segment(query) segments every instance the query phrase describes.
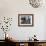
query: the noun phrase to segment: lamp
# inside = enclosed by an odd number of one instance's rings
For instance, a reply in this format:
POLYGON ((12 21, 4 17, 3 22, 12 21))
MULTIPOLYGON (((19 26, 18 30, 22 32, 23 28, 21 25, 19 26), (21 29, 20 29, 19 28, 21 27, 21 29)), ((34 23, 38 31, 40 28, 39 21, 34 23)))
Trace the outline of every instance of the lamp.
POLYGON ((44 2, 45 4, 45 0, 29 0, 30 6, 31 4, 33 8, 37 8, 43 5, 44 2))

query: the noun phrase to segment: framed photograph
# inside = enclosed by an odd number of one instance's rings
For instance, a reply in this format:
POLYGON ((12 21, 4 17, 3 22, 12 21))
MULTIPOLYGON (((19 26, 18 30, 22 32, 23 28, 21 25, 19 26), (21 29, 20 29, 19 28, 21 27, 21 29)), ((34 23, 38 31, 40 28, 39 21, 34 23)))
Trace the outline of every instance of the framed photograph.
POLYGON ((34 24, 34 15, 32 14, 18 14, 18 26, 33 26, 34 24))

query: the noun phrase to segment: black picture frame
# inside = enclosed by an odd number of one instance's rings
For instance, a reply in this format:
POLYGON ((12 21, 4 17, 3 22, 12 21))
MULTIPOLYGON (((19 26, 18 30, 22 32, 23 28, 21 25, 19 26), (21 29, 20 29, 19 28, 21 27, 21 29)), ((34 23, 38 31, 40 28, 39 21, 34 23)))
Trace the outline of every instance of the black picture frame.
POLYGON ((18 14, 18 26, 26 26, 26 27, 30 26, 34 26, 34 14, 18 14))

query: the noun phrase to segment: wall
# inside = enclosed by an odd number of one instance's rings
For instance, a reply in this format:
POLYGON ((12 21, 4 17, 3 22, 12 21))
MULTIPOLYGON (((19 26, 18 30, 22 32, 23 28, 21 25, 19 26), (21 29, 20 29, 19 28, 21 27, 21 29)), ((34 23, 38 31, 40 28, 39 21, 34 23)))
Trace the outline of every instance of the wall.
MULTIPOLYGON (((30 38, 28 37, 32 37, 35 33, 37 35, 37 39, 41 40, 45 40, 46 39, 45 36, 46 32, 45 34, 45 18, 46 12, 45 14, 46 10, 46 6, 45 6, 38 8, 34 8, 30 6, 32 5, 30 5, 28 0, 0 0, 0 20, 2 16, 3 18, 4 16, 8 17, 12 17, 13 19, 12 25, 10 31, 7 32, 11 35, 13 35, 10 37, 14 37, 14 40, 16 37, 16 40, 26 40, 30 38), (18 27, 18 14, 34 14, 34 26, 32 27, 18 27)), ((0 35, 2 35, 2 32, 4 35, 3 31, 0 31, 0 35)), ((0 36, 0 39, 4 39, 4 37, 0 36)))

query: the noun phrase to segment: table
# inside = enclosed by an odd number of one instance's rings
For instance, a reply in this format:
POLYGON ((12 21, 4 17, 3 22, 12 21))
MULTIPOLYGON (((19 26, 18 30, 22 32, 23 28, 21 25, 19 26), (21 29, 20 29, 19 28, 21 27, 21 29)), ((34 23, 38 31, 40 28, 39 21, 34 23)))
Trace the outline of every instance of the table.
POLYGON ((35 41, 23 40, 10 40, 6 43, 17 45, 15 46, 46 46, 46 40, 43 40, 35 41))

